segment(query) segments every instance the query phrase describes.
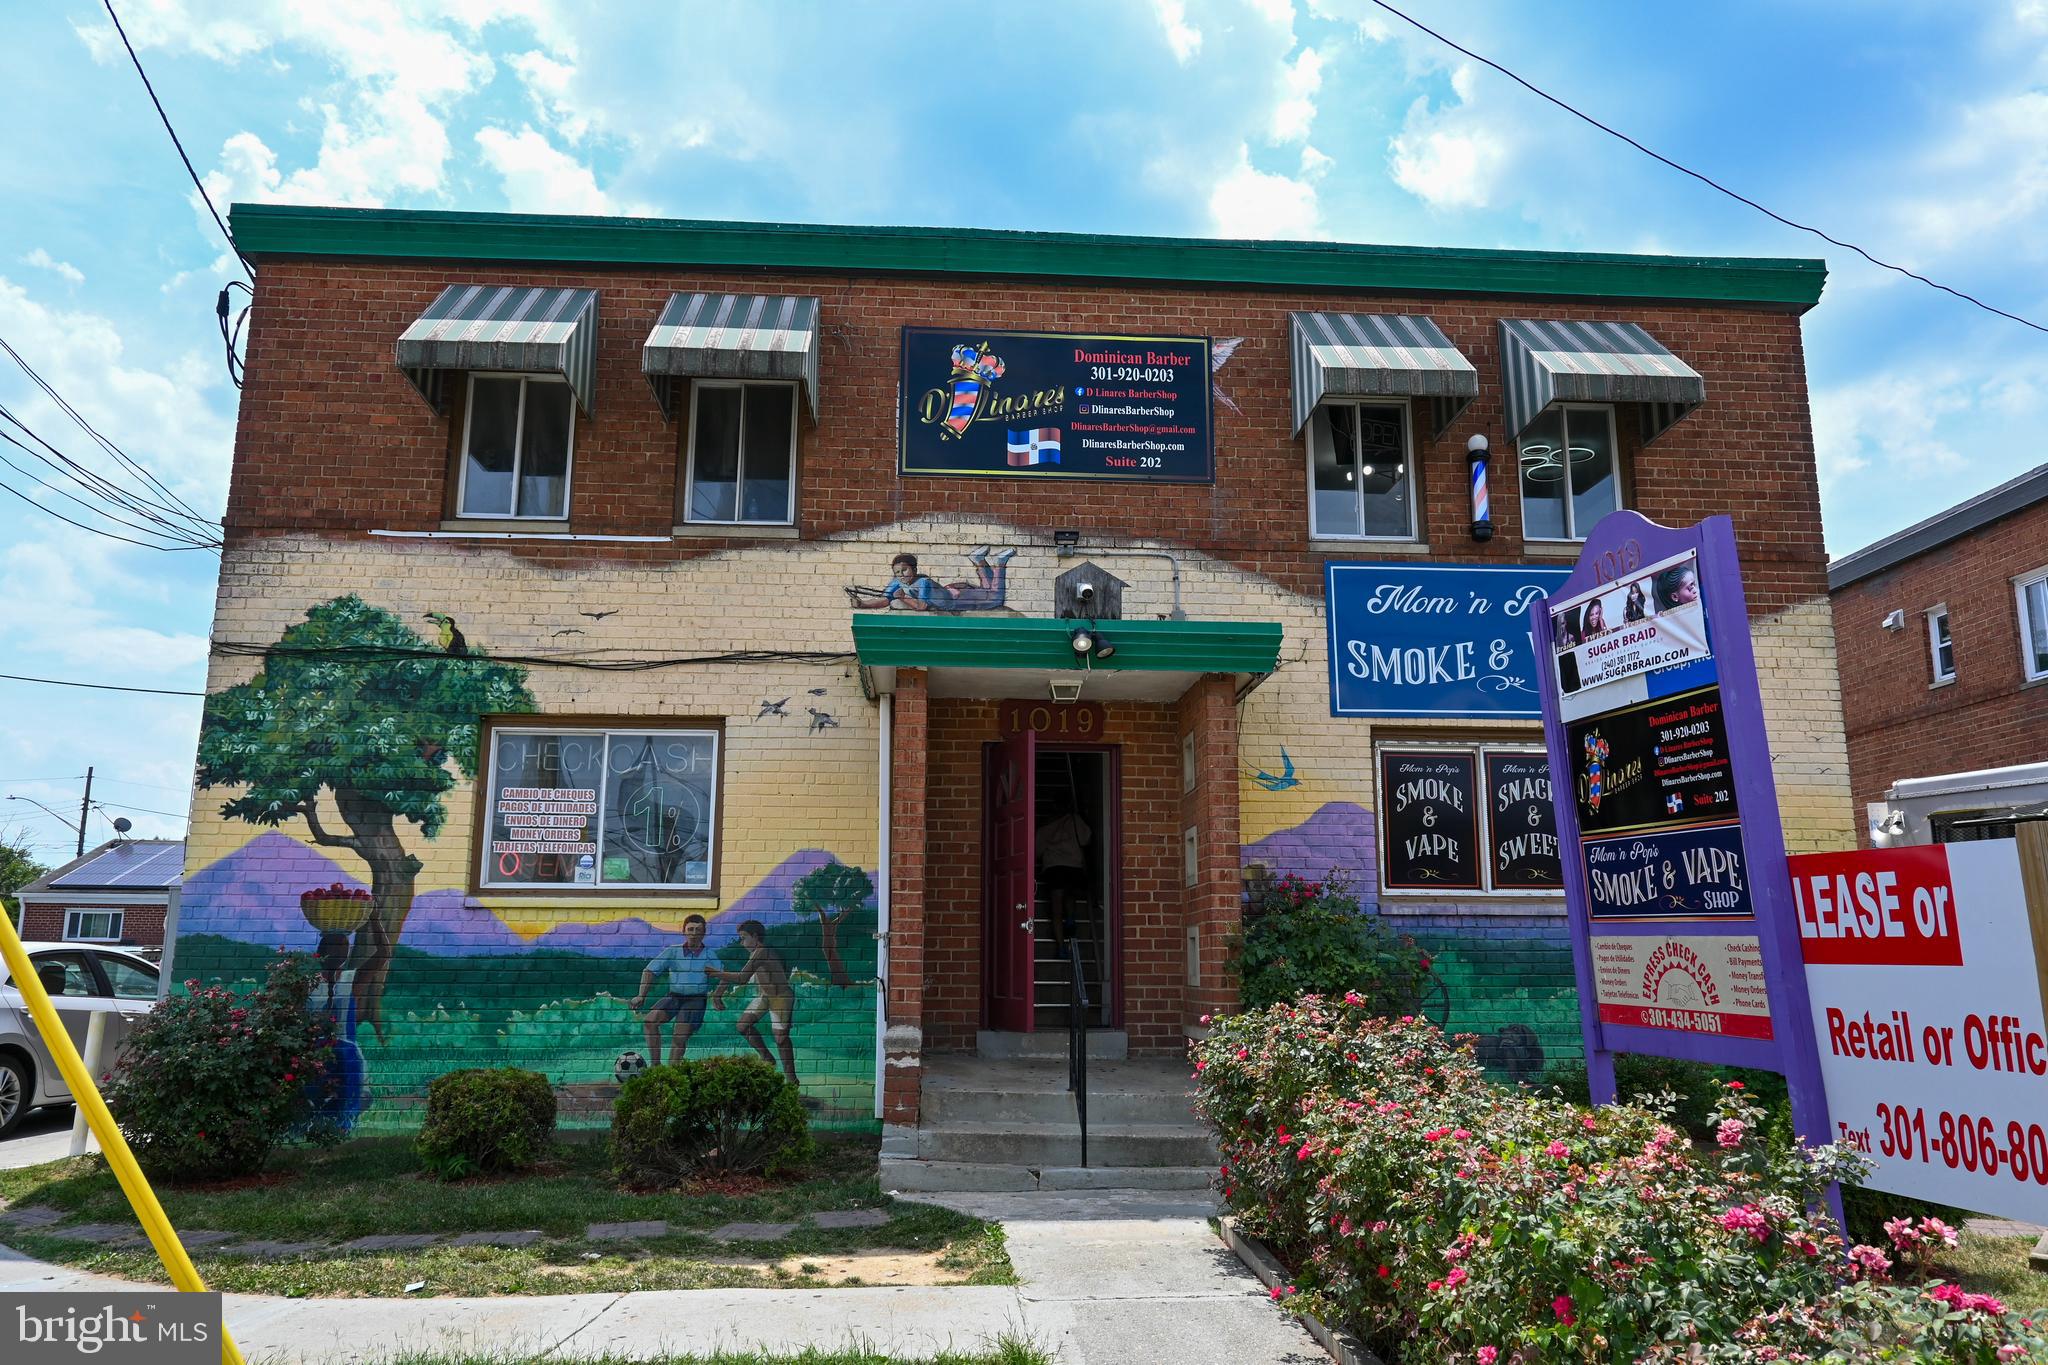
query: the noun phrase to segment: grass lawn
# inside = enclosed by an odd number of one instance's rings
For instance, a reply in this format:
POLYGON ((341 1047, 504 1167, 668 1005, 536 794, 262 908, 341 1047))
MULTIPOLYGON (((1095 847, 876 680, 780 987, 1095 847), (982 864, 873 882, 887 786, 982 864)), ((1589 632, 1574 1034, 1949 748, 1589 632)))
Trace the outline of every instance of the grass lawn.
MULTIPOLYGON (((877 1186, 875 1137, 821 1135, 817 1162, 800 1180, 639 1195, 619 1189, 608 1176, 602 1143, 564 1143, 547 1169, 527 1177, 443 1183, 421 1174, 406 1139, 363 1139, 326 1153, 296 1149, 279 1154, 260 1178, 210 1187, 158 1186, 159 1199, 179 1230, 219 1229, 249 1240, 338 1243, 373 1234, 541 1230, 543 1239, 521 1248, 476 1247, 348 1253, 329 1247, 274 1261, 225 1254, 232 1243, 192 1248, 193 1261, 212 1287, 228 1291, 293 1295, 398 1295, 422 1279, 429 1295, 533 1294, 686 1288, 813 1287, 875 1282, 1013 1284, 999 1226, 946 1210, 891 1200, 877 1186), (668 1235, 622 1243, 586 1240, 586 1223, 667 1220, 668 1235), (720 1242, 707 1233, 729 1222, 797 1222, 799 1228, 778 1242, 720 1242), (809 1212, 880 1209, 890 1216, 882 1226, 824 1229, 802 1223, 809 1212)), ((0 1171, 0 1195, 12 1206, 43 1205, 65 1210, 71 1222, 135 1226, 124 1197, 98 1157, 0 1171)), ((59 1228, 5 1230, 6 1243, 39 1258, 128 1279, 166 1280, 150 1248, 116 1250, 55 1236, 59 1228)))
POLYGON ((1964 1232, 1957 1247, 1936 1258, 1938 1274, 1972 1292, 1990 1294, 2002 1300, 2007 1307, 2039 1320, 2048 1314, 2048 1274, 2030 1268, 2029 1255, 2038 1238, 1987 1237, 1964 1232))

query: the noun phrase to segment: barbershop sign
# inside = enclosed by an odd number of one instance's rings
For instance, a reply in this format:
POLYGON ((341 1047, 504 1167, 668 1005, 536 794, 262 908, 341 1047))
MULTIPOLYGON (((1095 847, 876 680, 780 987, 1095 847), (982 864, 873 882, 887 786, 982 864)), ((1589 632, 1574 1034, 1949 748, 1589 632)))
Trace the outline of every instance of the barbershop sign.
POLYGON ((1536 660, 1530 637, 1530 614, 1567 579, 1569 569, 1334 561, 1326 563, 1326 594, 1332 715, 1361 717, 1536 718, 1540 715, 1536 660))

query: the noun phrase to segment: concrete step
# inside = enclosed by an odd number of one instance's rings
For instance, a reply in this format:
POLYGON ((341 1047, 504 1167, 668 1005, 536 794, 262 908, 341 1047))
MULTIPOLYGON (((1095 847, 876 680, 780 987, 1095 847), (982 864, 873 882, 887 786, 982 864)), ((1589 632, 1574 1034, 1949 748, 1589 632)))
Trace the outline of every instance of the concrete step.
MULTIPOLYGON (((1065 1030, 1022 1033, 982 1030, 977 1035, 977 1054, 983 1058, 997 1060, 1032 1060, 1065 1062, 1068 1054, 1068 1036, 1065 1030)), ((1128 1034, 1124 1030, 1090 1029, 1087 1033, 1087 1055, 1092 1060, 1125 1060, 1129 1054, 1128 1034)))
MULTIPOLYGON (((925 1126, 944 1127, 954 1123, 1074 1124, 1076 1113, 1064 1063, 994 1062, 963 1058, 933 1058, 924 1079, 921 1112, 925 1126)), ((1178 1062, 1139 1061, 1091 1063, 1089 1075, 1089 1111, 1092 1124, 1139 1123, 1181 1125, 1193 1123, 1187 1070, 1178 1062)))
POLYGON ((1007 1192, 1033 1190, 1208 1190, 1211 1186, 1211 1167, 1054 1167, 1036 1168, 968 1162, 927 1161, 883 1158, 879 1175, 883 1189, 906 1192, 1007 1192))
MULTIPOLYGON (((979 1163, 1037 1168, 1081 1165, 1081 1141, 1078 1125, 1070 1121, 1056 1124, 1023 1124, 999 1122, 950 1123, 942 1127, 921 1126, 916 1133, 916 1148, 919 1158, 929 1161, 979 1163)), ((1130 1167, 1203 1167, 1215 1161, 1217 1149, 1207 1130, 1193 1124, 1097 1123, 1091 1114, 1088 1145, 1090 1164, 1130 1167)))

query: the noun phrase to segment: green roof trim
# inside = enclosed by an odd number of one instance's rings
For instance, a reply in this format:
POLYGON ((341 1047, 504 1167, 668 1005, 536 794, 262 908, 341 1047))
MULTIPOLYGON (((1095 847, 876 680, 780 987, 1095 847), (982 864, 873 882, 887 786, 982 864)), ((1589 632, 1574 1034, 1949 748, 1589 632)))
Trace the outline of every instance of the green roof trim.
MULTIPOLYGON (((1081 671, 1085 666, 1070 646, 1071 632, 1083 622, 1064 619, 1024 617, 982 618, 890 611, 853 614, 852 627, 859 663, 867 667, 1012 669, 1081 671)), ((1109 660, 1095 664, 1095 671, 1160 671, 1206 673, 1265 674, 1275 670, 1282 636, 1281 624, 1273 622, 1210 620, 1192 621, 1116 620, 1099 623, 1099 631, 1116 649, 1109 660)))
POLYGON ((236 203, 228 216, 236 242, 250 256, 320 256, 1070 278, 1229 286, 1297 287, 1406 292, 1657 300, 1757 305, 1802 312, 1820 300, 1827 264, 1817 259, 1688 257, 1275 241, 1168 238, 954 228, 875 227, 318 207, 236 203))

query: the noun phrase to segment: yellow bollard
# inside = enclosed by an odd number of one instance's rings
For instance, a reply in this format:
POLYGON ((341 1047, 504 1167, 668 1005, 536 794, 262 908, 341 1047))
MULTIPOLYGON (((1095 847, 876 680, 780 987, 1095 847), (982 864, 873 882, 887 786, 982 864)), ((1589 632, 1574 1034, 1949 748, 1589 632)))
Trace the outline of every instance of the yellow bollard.
MULTIPOLYGON (((46 1046, 101 1147, 101 1151, 176 1288, 182 1292, 208 1292, 178 1238, 39 981, 8 916, 0 912, 0 959, 4 959, 13 985, 20 992, 46 1046)), ((222 1321, 222 1365, 243 1365, 243 1359, 222 1321)))

